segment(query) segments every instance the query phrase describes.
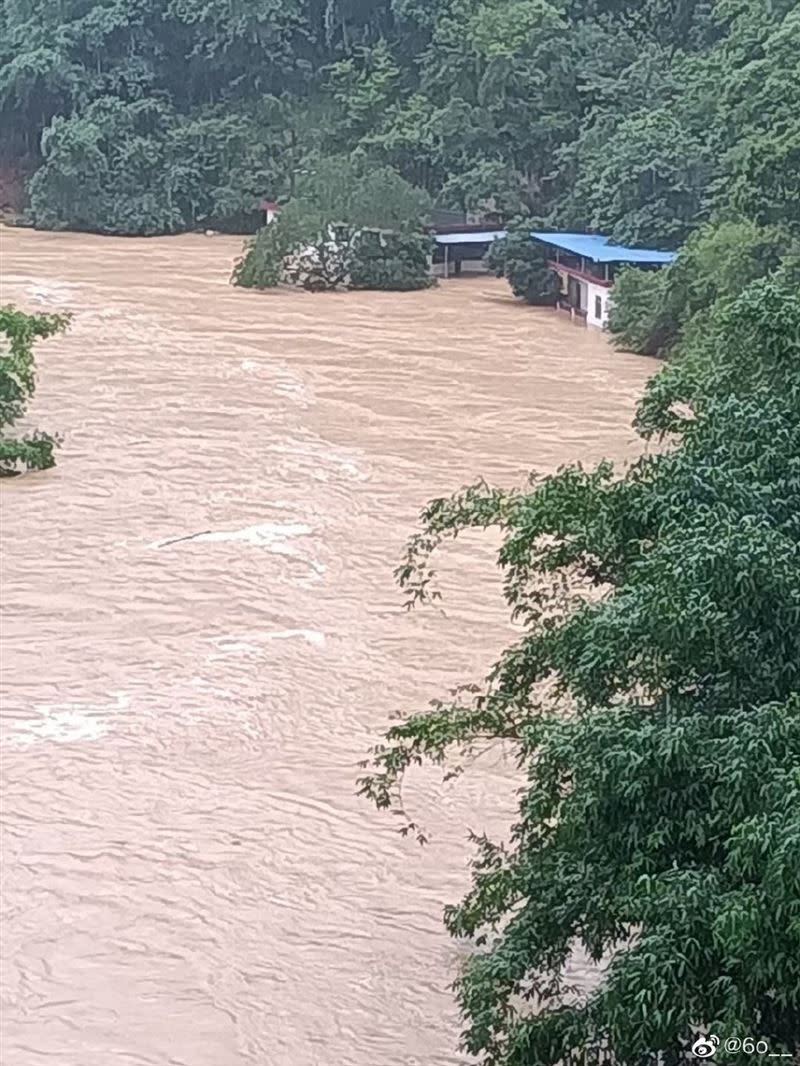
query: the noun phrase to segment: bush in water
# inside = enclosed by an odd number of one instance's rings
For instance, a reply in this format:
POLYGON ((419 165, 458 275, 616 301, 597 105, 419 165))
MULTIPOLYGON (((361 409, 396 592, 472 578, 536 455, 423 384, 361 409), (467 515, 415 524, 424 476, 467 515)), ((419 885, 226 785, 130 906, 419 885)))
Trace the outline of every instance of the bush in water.
POLYGON ((283 282, 304 287, 310 291, 325 291, 338 288, 374 289, 402 291, 424 288, 432 284, 429 269, 431 242, 427 235, 339 224, 324 224, 318 217, 300 216, 294 203, 288 211, 258 233, 234 268, 233 283, 243 287, 268 288, 283 282))
POLYGON ((532 241, 530 235, 534 223, 529 220, 511 225, 506 237, 493 243, 487 254, 487 266, 498 277, 506 278, 515 296, 522 298, 529 304, 539 306, 554 306, 560 290, 560 279, 548 265, 548 252, 532 241))
POLYGON ((232 280, 237 286, 267 288, 284 281, 317 291, 339 287, 411 289, 427 286, 429 243, 421 232, 431 210, 428 196, 385 166, 365 171, 349 158, 319 157, 298 180, 295 197, 282 208, 277 219, 260 231, 246 246, 243 257, 236 264, 232 280))
POLYGON ((238 287, 263 289, 277 286, 282 279, 282 267, 284 259, 289 250, 286 244, 284 233, 278 220, 260 230, 245 246, 242 256, 236 261, 231 280, 238 287))

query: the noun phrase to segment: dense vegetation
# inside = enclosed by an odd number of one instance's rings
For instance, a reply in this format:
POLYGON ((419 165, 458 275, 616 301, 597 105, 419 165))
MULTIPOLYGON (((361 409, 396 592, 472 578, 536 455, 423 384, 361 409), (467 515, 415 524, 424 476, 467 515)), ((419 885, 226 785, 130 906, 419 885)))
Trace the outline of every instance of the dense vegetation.
MULTIPOLYGON (((514 752, 524 776, 516 823, 506 843, 479 838, 468 897, 445 911, 448 929, 477 945, 457 983, 468 1049, 492 1066, 585 1066, 594 1062, 658 1066, 694 1060, 688 1048, 701 1033, 766 1040, 774 1053, 800 1051, 800 554, 800 291, 783 273, 754 282, 733 302, 722 300, 693 328, 691 343, 653 379, 640 406, 637 425, 645 438, 669 433, 676 446, 644 457, 627 470, 567 468, 519 493, 479 485, 430 504, 398 575, 413 604, 436 595, 430 556, 443 541, 468 527, 500 527, 505 599, 524 635, 501 656, 483 688, 470 687, 391 728, 361 786, 379 805, 403 810, 399 786, 407 766, 427 759, 458 768, 472 749, 500 740, 514 752), (564 967, 576 945, 610 965, 594 993, 577 999, 569 993, 564 967)), ((738 1062, 721 1047, 714 1062, 738 1062)))
POLYGON ((10 427, 24 417, 28 402, 35 392, 36 379, 33 347, 38 339, 45 338, 63 330, 67 324, 67 318, 59 315, 28 315, 11 307, 1 307, 0 312, 0 477, 13 475, 20 472, 20 468, 33 469, 45 469, 54 465, 54 451, 57 441, 53 436, 39 431, 33 431, 20 438, 9 436, 10 427))
POLYGON ((705 224, 692 234, 681 248, 675 261, 667 268, 653 273, 630 269, 622 273, 615 284, 609 326, 615 341, 622 347, 647 355, 666 355, 673 351, 695 320, 701 320, 716 303, 733 300, 754 280, 767 275, 781 266, 785 277, 800 281, 796 265, 800 244, 790 225, 760 225, 747 218, 736 220, 721 220, 705 224))
POLYGON ((31 216, 40 227, 66 226, 122 233, 168 232, 197 226, 250 225, 257 197, 288 198, 315 160, 344 153, 393 169, 444 207, 500 214, 534 213, 554 226, 599 229, 626 241, 676 248, 700 223, 715 215, 747 217, 761 227, 800 223, 800 88, 795 74, 800 42, 800 13, 795 0, 471 0, 288 0, 59 0, 7 0, 0 9, 0 118, 4 128, 3 164, 31 171, 31 216))

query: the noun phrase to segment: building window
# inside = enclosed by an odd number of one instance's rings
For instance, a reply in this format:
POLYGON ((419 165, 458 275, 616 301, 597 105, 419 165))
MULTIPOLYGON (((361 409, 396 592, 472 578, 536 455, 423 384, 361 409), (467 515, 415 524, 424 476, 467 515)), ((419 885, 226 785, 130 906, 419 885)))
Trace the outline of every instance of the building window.
POLYGON ((600 296, 595 296, 595 319, 602 319, 603 313, 602 304, 602 300, 600 296))

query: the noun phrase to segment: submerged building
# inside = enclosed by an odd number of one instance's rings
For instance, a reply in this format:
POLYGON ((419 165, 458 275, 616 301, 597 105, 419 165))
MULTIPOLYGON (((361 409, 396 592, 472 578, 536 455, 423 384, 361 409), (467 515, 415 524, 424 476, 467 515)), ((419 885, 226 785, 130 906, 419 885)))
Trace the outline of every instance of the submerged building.
POLYGON ((493 241, 506 237, 506 230, 490 224, 470 223, 441 223, 431 228, 435 247, 432 265, 434 272, 445 278, 455 275, 459 276, 464 268, 468 272, 485 271, 485 258, 493 241))
MULTIPOLYGON (((556 306, 577 324, 602 328, 607 320, 613 283, 620 267, 633 265, 646 270, 658 269, 674 260, 675 253, 655 250, 630 248, 616 244, 603 235, 579 233, 557 233, 532 231, 531 238, 547 249, 549 266, 560 277, 561 289, 556 306)), ((485 269, 485 256, 494 241, 503 239, 506 235, 505 229, 489 225, 439 225, 432 229, 436 249, 432 264, 436 273, 445 278, 462 273, 462 268, 470 272, 485 269)))
POLYGON ((576 323, 601 328, 605 325, 608 317, 611 290, 617 273, 621 267, 632 265, 645 269, 658 269, 672 261, 676 253, 642 249, 634 249, 615 244, 602 235, 566 233, 532 232, 532 238, 547 247, 550 253, 549 266, 560 276, 561 290, 557 305, 558 309, 568 314, 576 323))

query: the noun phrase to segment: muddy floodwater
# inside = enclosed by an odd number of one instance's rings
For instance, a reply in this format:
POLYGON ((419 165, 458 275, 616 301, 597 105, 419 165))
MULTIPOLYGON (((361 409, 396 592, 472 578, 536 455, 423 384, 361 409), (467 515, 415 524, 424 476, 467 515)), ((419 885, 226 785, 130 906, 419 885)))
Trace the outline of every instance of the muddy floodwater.
POLYGON ((356 765, 394 712, 419 709, 460 681, 478 680, 511 634, 491 559, 497 541, 467 536, 443 559, 444 612, 405 612, 391 573, 424 502, 481 476, 509 487, 568 461, 631 457, 638 447, 630 426, 634 403, 654 363, 614 352, 600 334, 575 328, 551 312, 517 306, 504 283, 483 276, 454 279, 424 293, 318 295, 235 291, 227 279, 241 241, 226 236, 133 240, 0 229, 2 300, 30 311, 73 311, 70 333, 39 346, 40 383, 30 423, 64 435, 56 469, 0 485, 2 528, 2 1054, 3 1066, 445 1066, 458 1063, 458 1020, 448 987, 467 949, 445 936, 440 913, 467 885, 468 831, 500 831, 512 808, 514 781, 500 751, 487 752, 464 780, 443 785, 437 772, 417 772, 406 785, 405 804, 432 836, 425 849, 397 835, 396 821, 355 796, 356 765))

